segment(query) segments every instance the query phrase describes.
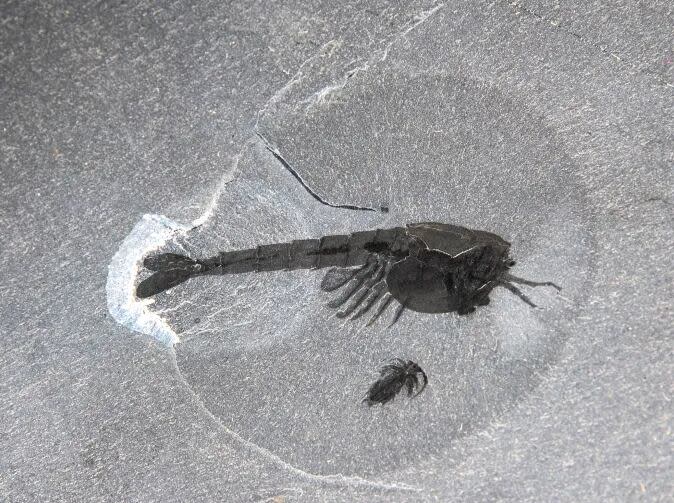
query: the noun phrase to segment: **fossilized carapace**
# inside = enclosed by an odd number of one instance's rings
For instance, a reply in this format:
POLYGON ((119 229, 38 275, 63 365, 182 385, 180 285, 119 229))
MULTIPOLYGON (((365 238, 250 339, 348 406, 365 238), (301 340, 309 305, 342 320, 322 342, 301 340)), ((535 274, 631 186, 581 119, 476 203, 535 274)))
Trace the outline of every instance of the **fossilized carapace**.
POLYGON ((509 257, 510 243, 493 233, 435 222, 426 222, 391 228, 357 232, 347 235, 331 235, 318 238, 263 245, 248 249, 222 252, 215 256, 201 259, 170 253, 158 254, 144 258, 144 267, 154 272, 137 286, 137 295, 142 298, 150 297, 196 276, 237 274, 266 271, 329 268, 320 287, 327 292, 341 290, 329 306, 340 309, 337 316, 357 318, 371 312, 370 323, 376 320, 395 300, 398 306, 393 321, 397 320, 404 308, 426 313, 456 312, 460 314, 471 313, 477 306, 489 304, 489 293, 497 286, 505 287, 530 305, 535 306, 513 283, 520 283, 532 286, 557 286, 550 282, 534 282, 512 276, 508 270, 516 263, 509 257))

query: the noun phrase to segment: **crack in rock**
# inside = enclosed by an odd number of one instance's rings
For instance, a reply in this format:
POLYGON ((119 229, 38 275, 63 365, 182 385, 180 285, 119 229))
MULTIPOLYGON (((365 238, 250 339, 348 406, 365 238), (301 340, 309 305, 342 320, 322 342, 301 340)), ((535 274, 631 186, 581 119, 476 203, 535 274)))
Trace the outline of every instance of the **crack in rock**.
MULTIPOLYGON (((444 7, 445 3, 440 3, 429 9, 415 14, 403 29, 379 41, 378 43, 388 41, 384 47, 373 51, 369 58, 357 58, 351 63, 357 63, 366 59, 362 65, 350 69, 343 75, 332 82, 315 91, 304 99, 298 101, 303 104, 307 104, 307 110, 328 101, 331 95, 342 89, 355 74, 368 70, 374 63, 386 60, 391 47, 398 41, 427 20, 435 13, 444 7)), ((259 131, 260 118, 264 116, 272 105, 277 103, 297 84, 302 81, 304 76, 302 72, 303 68, 316 59, 326 54, 330 57, 344 43, 341 39, 331 40, 322 45, 317 52, 300 64, 299 68, 283 87, 276 92, 258 112, 254 128, 255 132, 259 131)))
POLYGON ((152 312, 147 308, 152 300, 140 301, 135 294, 135 284, 141 261, 148 252, 158 249, 178 234, 189 230, 193 227, 180 224, 162 215, 145 214, 126 237, 113 257, 109 265, 106 286, 106 297, 108 310, 115 321, 133 331, 149 335, 169 347, 178 342, 179 337, 160 315, 152 312))
MULTIPOLYGON (((318 53, 304 61, 287 83, 272 96, 257 114, 253 137, 246 142, 235 159, 232 171, 222 178, 208 204, 200 216, 188 224, 182 224, 162 215, 145 214, 123 241, 109 264, 106 286, 107 307, 113 319, 130 330, 148 335, 172 349, 180 340, 178 335, 159 314, 148 309, 153 300, 140 301, 135 294, 135 285, 142 260, 149 252, 159 249, 169 241, 183 235, 207 222, 215 212, 219 198, 226 185, 236 178, 236 169, 240 158, 256 135, 280 163, 304 188, 314 199, 327 206, 354 210, 387 212, 388 208, 363 207, 352 205, 330 203, 316 193, 270 141, 258 129, 259 119, 271 105, 281 100, 303 77, 302 71, 305 66, 325 52, 332 54, 342 43, 341 39, 329 41, 321 47, 318 53)), ((266 460, 289 472, 315 483, 347 487, 362 487, 390 491, 422 491, 420 488, 401 483, 388 483, 370 480, 357 476, 347 476, 342 474, 320 475, 307 472, 285 461, 270 451, 242 437, 225 426, 206 406, 182 375, 175 360, 176 370, 182 382, 207 413, 228 435, 238 445, 253 451, 266 460)), ((416 15, 405 29, 389 37, 390 42, 383 48, 376 50, 364 64, 350 70, 334 84, 326 86, 312 94, 308 101, 310 107, 312 103, 320 104, 345 86, 349 79, 357 73, 368 69, 375 60, 384 61, 394 43, 425 21, 445 4, 441 4, 416 15)))
POLYGON ((163 215, 155 214, 145 214, 123 241, 109 264, 106 285, 106 298, 108 310, 114 320, 132 331, 148 335, 169 347, 180 341, 179 336, 158 313, 152 312, 148 307, 153 303, 152 299, 139 300, 136 296, 135 291, 136 281, 142 260, 147 254, 164 246, 167 242, 203 225, 214 214, 219 197, 227 184, 236 178, 236 172, 243 149, 234 159, 232 170, 222 177, 212 197, 201 215, 189 224, 182 224, 163 215))
MULTIPOLYGON (((388 206, 374 207, 332 203, 328 201, 311 188, 299 173, 292 165, 280 152, 279 148, 272 143, 260 130, 259 125, 260 119, 274 103, 279 102, 284 95, 297 83, 302 79, 302 68, 314 59, 318 58, 327 50, 330 56, 343 42, 339 40, 331 40, 322 46, 318 52, 303 62, 290 80, 268 100, 264 107, 258 111, 256 121, 253 129, 255 134, 286 170, 290 172, 294 177, 314 199, 329 207, 363 211, 379 211, 386 214, 389 210, 388 206)), ((306 105, 306 110, 310 111, 313 107, 329 102, 332 95, 345 87, 351 78, 360 72, 366 71, 374 64, 386 60, 391 47, 398 41, 427 20, 446 4, 442 3, 415 15, 407 26, 402 30, 388 38, 389 42, 382 48, 377 50, 361 65, 351 69, 335 82, 329 84, 314 92, 307 98, 299 102, 306 105)), ((362 61, 358 59, 354 62, 362 61)))
POLYGON ((501 0, 501 3, 506 3, 518 15, 523 13, 548 24, 556 30, 569 35, 575 38, 579 41, 593 47, 605 56, 609 56, 632 70, 634 74, 641 74, 650 76, 660 84, 669 87, 674 87, 674 85, 661 76, 647 70, 640 69, 626 58, 610 50, 607 46, 594 42, 583 35, 563 26, 560 22, 556 22, 538 13, 523 5, 520 0, 501 0))
POLYGON ((421 488, 401 483, 389 483, 371 480, 356 476, 349 476, 338 473, 329 475, 320 475, 305 471, 287 462, 272 452, 249 440, 245 439, 225 425, 222 420, 213 414, 204 403, 200 397, 189 384, 178 367, 177 361, 174 357, 176 367, 180 380, 189 390, 192 395, 215 423, 233 440, 244 448, 253 451, 264 458, 265 460, 306 480, 329 486, 364 487, 387 491, 421 492, 421 488))
POLYGON ((322 204, 331 207, 345 209, 367 211, 380 211, 385 213, 388 212, 388 208, 384 206, 378 209, 371 207, 364 207, 346 204, 337 204, 327 201, 316 193, 304 180, 294 167, 287 161, 273 144, 258 131, 256 131, 256 135, 262 140, 266 149, 271 152, 276 159, 280 162, 285 169, 293 175, 293 176, 312 197, 322 204))
POLYGON ((311 94, 309 97, 301 101, 302 104, 306 104, 306 111, 309 112, 313 108, 329 102, 332 95, 345 87, 350 79, 358 73, 366 71, 374 64, 385 61, 392 46, 398 41, 427 20, 431 16, 446 4, 440 4, 430 9, 422 12, 414 16, 408 26, 397 34, 390 37, 390 42, 381 49, 375 50, 370 58, 367 59, 363 65, 351 69, 334 83, 327 85, 311 94))

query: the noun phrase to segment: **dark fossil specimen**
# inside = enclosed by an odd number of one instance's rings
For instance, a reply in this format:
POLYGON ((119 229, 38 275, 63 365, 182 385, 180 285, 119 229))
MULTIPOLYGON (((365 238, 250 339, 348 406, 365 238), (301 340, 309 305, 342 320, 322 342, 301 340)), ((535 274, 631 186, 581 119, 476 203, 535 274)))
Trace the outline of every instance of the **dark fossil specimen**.
POLYGON ((397 394, 401 391, 403 387, 407 388, 408 396, 415 397, 419 395, 425 388, 428 382, 428 379, 425 373, 418 364, 410 360, 407 361, 397 358, 381 369, 379 378, 369 389, 366 396, 363 401, 371 406, 377 403, 384 404, 394 399, 397 394), (419 387, 419 373, 423 381, 420 389, 414 394, 415 389, 419 387))
POLYGON ((405 308, 424 313, 456 312, 461 315, 474 311, 477 306, 489 304, 489 293, 498 285, 506 288, 532 307, 533 303, 515 284, 560 288, 552 282, 534 282, 511 275, 508 270, 516 264, 509 256, 510 243, 492 233, 442 223, 428 222, 392 228, 358 232, 347 235, 331 235, 320 238, 257 246, 250 249, 223 252, 214 257, 200 259, 169 253, 158 254, 144 258, 144 266, 153 273, 138 285, 136 293, 139 298, 151 297, 196 276, 233 274, 282 270, 329 268, 321 284, 323 291, 343 290, 328 306, 340 309, 337 316, 358 318, 376 306, 368 324, 373 323, 395 299, 399 305, 393 319, 395 323, 405 308))

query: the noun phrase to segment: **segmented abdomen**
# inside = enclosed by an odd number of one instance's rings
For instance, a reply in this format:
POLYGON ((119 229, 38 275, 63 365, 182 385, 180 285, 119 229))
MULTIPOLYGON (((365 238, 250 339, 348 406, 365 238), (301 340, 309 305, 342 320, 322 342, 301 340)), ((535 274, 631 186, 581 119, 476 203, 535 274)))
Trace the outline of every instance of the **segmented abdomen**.
POLYGON ((217 256, 200 261, 203 268, 200 272, 204 274, 237 274, 251 272, 323 268, 330 267, 351 267, 365 264, 372 253, 394 257, 405 257, 409 251, 409 238, 404 228, 396 227, 389 229, 378 229, 370 231, 355 232, 349 235, 331 235, 316 239, 297 240, 287 243, 278 243, 258 246, 254 248, 221 253, 217 256))

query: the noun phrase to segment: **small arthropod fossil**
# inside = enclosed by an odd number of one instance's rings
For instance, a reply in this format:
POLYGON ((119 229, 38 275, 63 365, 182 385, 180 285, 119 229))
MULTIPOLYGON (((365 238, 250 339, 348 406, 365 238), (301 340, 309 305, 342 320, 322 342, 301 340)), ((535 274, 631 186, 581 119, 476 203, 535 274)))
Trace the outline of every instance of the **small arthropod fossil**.
POLYGON ((369 406, 379 403, 384 404, 392 400, 400 392, 403 387, 407 388, 408 396, 415 397, 419 395, 425 388, 428 382, 428 379, 425 373, 418 364, 410 360, 407 361, 397 358, 381 369, 379 379, 370 387, 364 400, 369 406), (414 394, 415 389, 419 386, 419 373, 423 381, 421 388, 414 394))
POLYGON ((319 238, 258 246, 254 248, 224 252, 210 258, 198 259, 176 254, 166 253, 145 257, 144 266, 154 273, 139 283, 136 293, 139 298, 150 297, 175 286, 195 276, 235 274, 266 271, 329 268, 321 284, 323 291, 343 290, 329 305, 340 309, 337 316, 358 318, 376 306, 367 325, 373 323, 395 299, 399 305, 393 319, 395 323, 405 308, 424 313, 439 313, 456 312, 461 315, 474 311, 477 306, 489 304, 489 293, 498 285, 506 288, 532 307, 533 303, 514 283, 532 286, 551 286, 560 290, 553 282, 534 282, 511 275, 508 270, 516 264, 509 256, 510 244, 493 233, 440 223, 426 222, 388 229, 357 232, 347 235, 330 235, 319 238))

